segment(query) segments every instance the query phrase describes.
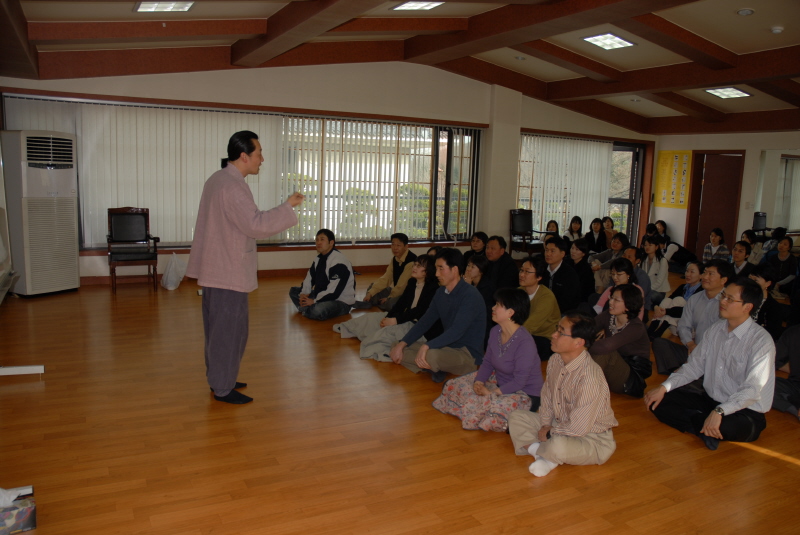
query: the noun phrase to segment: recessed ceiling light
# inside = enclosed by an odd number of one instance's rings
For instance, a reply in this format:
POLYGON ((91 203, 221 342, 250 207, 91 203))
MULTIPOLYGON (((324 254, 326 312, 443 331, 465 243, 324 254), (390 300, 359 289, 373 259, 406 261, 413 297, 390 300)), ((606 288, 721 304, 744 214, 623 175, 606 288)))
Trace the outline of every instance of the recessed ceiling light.
POLYGON ((526 57, 522 56, 515 56, 515 59, 518 60, 522 61, 526 60, 526 57))
POLYGON ((187 12, 192 6, 195 1, 143 1, 136 4, 135 11, 138 12, 187 12))
POLYGON ((632 98, 631 100, 630 98, 630 101, 636 103, 641 102, 641 99, 636 98, 632 98))
POLYGON ((609 33, 600 35, 584 38, 585 41, 607 50, 631 46, 634 46, 634 43, 629 42, 615 35, 609 33))
POLYGON ((713 95, 724 99, 731 98, 735 98, 748 97, 752 95, 732 87, 730 88, 710 89, 704 90, 713 95))
POLYGON ((754 9, 748 8, 743 8, 739 10, 738 9, 737 14, 741 16, 748 16, 754 14, 754 9))
POLYGON ((443 4, 445 2, 417 2, 414 1, 410 2, 406 2, 393 8, 393 10, 430 10, 443 4))

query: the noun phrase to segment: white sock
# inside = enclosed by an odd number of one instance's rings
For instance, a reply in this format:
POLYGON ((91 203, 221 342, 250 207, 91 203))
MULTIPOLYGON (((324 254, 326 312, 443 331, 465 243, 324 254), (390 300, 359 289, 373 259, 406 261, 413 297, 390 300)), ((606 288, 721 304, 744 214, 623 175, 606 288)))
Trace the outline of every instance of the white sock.
POLYGON ((536 442, 530 445, 527 450, 530 455, 535 457, 536 459, 536 454, 540 445, 540 443, 536 442))
POLYGON ((530 465, 529 470, 534 476, 539 477, 543 477, 550 473, 557 465, 557 464, 540 457, 535 462, 530 465))

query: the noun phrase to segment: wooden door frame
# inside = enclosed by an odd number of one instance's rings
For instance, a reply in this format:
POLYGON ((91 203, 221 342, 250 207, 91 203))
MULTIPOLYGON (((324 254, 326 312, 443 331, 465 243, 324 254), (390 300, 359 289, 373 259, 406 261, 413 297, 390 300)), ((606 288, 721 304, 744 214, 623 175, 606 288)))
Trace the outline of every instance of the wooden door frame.
MULTIPOLYGON (((690 250, 696 250, 696 237, 693 249, 689 247, 689 234, 692 229, 696 230, 699 220, 699 212, 702 193, 702 180, 706 155, 741 155, 741 163, 739 173, 736 209, 734 223, 734 230, 738 229, 739 207, 741 200, 741 196, 746 150, 692 150, 692 165, 690 179, 689 197, 687 201, 687 213, 685 225, 684 242, 684 247, 690 250), (703 156, 702 160, 699 156, 703 156)), ((739 240, 734 240, 729 243, 734 243, 739 240)))

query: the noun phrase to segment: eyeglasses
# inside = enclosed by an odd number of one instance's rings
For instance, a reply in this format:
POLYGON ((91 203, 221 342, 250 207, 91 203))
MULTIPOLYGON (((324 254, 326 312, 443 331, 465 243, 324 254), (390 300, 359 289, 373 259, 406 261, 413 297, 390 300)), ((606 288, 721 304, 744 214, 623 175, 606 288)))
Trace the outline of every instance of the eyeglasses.
POLYGON ((730 303, 743 303, 743 300, 738 300, 734 299, 723 291, 721 294, 720 301, 727 301, 730 303))
POLYGON ((574 336, 570 334, 572 333, 566 333, 561 327, 557 327, 556 331, 552 334, 556 335, 556 334, 560 336, 572 337, 574 336))
POLYGON ((523 269, 520 269, 519 272, 521 274, 526 273, 524 274, 536 275, 536 271, 531 271, 523 269))

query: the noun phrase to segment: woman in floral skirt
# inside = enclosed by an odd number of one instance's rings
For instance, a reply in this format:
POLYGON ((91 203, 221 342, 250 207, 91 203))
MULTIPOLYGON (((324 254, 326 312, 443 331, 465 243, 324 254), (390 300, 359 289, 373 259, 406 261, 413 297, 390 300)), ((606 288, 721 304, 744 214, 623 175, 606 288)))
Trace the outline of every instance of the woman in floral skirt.
POLYGON ((505 288, 497 291, 494 296, 496 303, 492 309, 492 319, 497 325, 491 330, 483 362, 476 372, 447 381, 444 385, 442 395, 434 401, 433 406, 442 412, 460 417, 463 429, 505 432, 507 428, 507 416, 515 410, 538 410, 540 393, 543 383, 541 364, 533 338, 522 326, 530 313, 530 301, 524 290, 505 288))

